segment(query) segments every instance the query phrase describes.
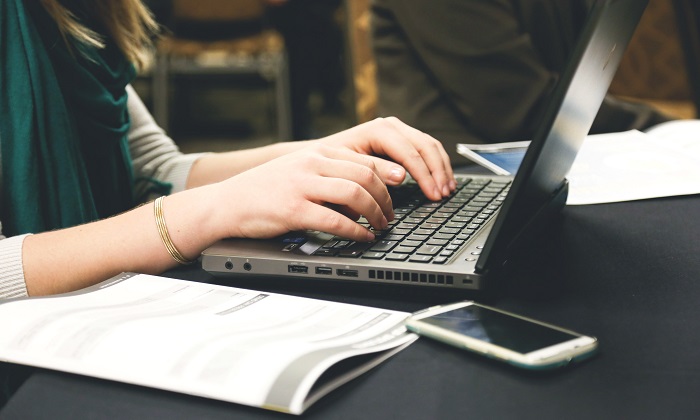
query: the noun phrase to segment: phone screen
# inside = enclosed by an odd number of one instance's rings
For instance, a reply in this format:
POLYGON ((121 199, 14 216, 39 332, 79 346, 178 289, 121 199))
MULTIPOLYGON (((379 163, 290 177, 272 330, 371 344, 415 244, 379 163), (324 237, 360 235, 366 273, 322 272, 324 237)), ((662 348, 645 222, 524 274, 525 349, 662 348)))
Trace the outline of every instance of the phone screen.
POLYGON ((527 148, 515 148, 517 149, 512 149, 496 151, 475 150, 474 152, 485 159, 505 170, 511 174, 515 174, 517 171, 524 157, 527 148))
POLYGON ((483 341, 524 354, 580 337, 579 336, 544 326, 482 307, 471 305, 424 318, 421 321, 483 341))

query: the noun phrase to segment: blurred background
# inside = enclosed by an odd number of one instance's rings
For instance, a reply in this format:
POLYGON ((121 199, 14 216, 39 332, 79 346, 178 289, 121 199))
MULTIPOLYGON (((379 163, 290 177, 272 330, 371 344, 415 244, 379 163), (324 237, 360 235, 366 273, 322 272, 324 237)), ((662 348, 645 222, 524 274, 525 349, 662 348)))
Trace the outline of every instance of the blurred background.
MULTIPOLYGON (((371 31, 371 0, 147 0, 148 4, 165 31, 158 43, 157 56, 151 69, 136 80, 134 86, 157 120, 185 152, 230 150, 268 144, 276 141, 318 138, 377 117, 376 65, 372 56, 371 31)), ((700 41, 696 0, 652 0, 611 88, 616 95, 651 104, 676 118, 696 118, 700 94, 700 41)))
POLYGON ((341 0, 148 0, 148 4, 163 28, 163 35, 158 43, 156 59, 151 69, 136 80, 134 86, 158 122, 176 141, 184 152, 231 150, 267 144, 275 141, 316 138, 350 127, 355 121, 348 60, 347 15, 341 0))

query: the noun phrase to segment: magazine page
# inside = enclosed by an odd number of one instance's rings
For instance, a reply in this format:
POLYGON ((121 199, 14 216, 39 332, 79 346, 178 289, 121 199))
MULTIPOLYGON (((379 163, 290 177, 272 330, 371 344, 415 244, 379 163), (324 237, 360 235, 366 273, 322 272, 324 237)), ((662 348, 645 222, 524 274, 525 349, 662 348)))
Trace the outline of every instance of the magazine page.
POLYGON ((298 414, 316 399, 414 341, 418 337, 407 332, 403 323, 408 314, 389 310, 213 285, 140 274, 124 274, 83 291, 52 297, 15 299, 0 304, 0 323, 4 326, 0 339, 0 360, 92 376, 298 414), (339 381, 331 379, 313 395, 313 401, 307 402, 308 395, 321 375, 342 360, 375 353, 377 358, 368 357, 350 372, 338 372, 339 381))

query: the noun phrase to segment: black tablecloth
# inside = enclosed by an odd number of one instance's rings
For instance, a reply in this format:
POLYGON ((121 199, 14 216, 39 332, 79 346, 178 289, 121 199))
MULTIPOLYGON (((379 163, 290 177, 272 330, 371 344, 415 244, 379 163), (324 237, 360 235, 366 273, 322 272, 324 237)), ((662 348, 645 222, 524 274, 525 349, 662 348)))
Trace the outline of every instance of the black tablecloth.
MULTIPOLYGON (((377 368, 328 395, 311 407, 302 417, 319 419, 546 418, 700 418, 700 197, 695 196, 565 208, 560 226, 547 239, 540 258, 533 258, 533 264, 515 272, 503 295, 490 304, 600 338, 600 352, 595 358, 572 367, 550 372, 524 371, 423 338, 377 368)), ((97 418, 291 418, 278 413, 169 392, 42 370, 34 370, 0 413, 2 419, 50 418, 54 419, 97 418)), ((250 279, 233 285, 407 311, 463 298, 420 289, 316 284, 293 286, 287 282, 250 279)), ((174 277, 218 283, 229 281, 213 278, 196 267, 167 273, 174 277)))

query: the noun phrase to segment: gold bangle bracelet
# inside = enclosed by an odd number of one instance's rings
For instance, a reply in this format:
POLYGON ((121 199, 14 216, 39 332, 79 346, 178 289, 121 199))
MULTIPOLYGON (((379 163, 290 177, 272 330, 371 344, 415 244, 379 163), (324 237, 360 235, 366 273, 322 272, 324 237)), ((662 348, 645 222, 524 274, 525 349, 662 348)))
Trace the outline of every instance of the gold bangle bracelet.
POLYGON ((163 210, 163 202, 165 197, 161 196, 154 201, 154 213, 156 225, 161 239, 168 252, 174 260, 183 265, 190 264, 194 262, 185 258, 175 246, 169 234, 165 221, 163 210))

